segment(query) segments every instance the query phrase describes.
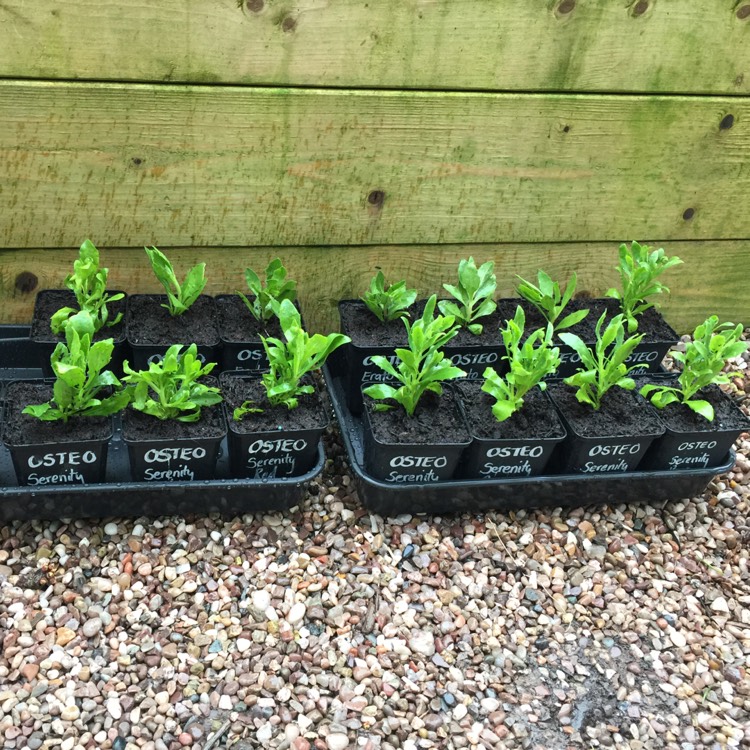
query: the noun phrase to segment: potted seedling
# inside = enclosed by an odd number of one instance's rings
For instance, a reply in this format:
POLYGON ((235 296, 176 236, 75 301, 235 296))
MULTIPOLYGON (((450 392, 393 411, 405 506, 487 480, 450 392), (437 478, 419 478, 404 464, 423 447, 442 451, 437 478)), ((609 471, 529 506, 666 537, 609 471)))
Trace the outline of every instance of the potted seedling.
POLYGON ((303 329, 299 312, 289 299, 285 299, 277 307, 282 334, 281 338, 261 336, 269 369, 259 377, 249 377, 236 372, 223 372, 220 380, 228 414, 229 430, 228 440, 230 463, 233 476, 260 479, 300 476, 313 467, 321 436, 328 424, 329 418, 311 375, 320 369, 330 354, 350 340, 342 334, 310 335, 303 329))
MULTIPOLYGON (((516 289, 522 300, 521 306, 523 307, 530 329, 538 329, 550 324, 556 334, 569 329, 587 343, 593 343, 593 330, 586 319, 589 314, 588 305, 573 299, 577 285, 577 276, 574 272, 562 292, 558 282, 553 280, 545 271, 538 270, 536 285, 518 276, 519 282, 516 289)), ((561 363, 554 377, 561 378, 573 373, 578 364, 578 354, 566 346, 560 346, 561 363)), ((515 304, 515 300, 510 300, 510 304, 515 304)), ((503 308, 508 303, 504 300, 503 308)))
POLYGON ((202 364, 198 358, 197 347, 192 343, 183 353, 181 344, 169 346, 163 357, 140 370, 131 369, 127 361, 123 364, 130 404, 123 417, 122 431, 123 439, 128 446, 132 477, 137 481, 181 481, 213 479, 220 444, 227 431, 224 413, 220 405, 222 398, 215 379, 207 377, 216 363, 202 364))
POLYGON ((498 367, 503 350, 498 333, 500 318, 494 298, 497 285, 493 262, 489 261, 477 268, 473 257, 459 261, 458 270, 458 285, 443 284, 443 288, 454 298, 438 301, 438 308, 442 315, 452 315, 459 328, 457 334, 443 351, 453 364, 465 370, 469 379, 479 379, 488 365, 498 367))
POLYGON ((741 340, 742 326, 719 322, 717 316, 711 316, 696 328, 691 341, 686 344, 684 352, 674 351, 673 358, 681 364, 682 368, 677 378, 669 383, 646 383, 639 392, 658 408, 666 429, 664 436, 654 442, 645 461, 646 469, 669 470, 715 466, 723 459, 740 433, 750 429, 750 421, 718 385, 730 383, 731 373, 723 372, 727 362, 743 353, 749 345, 741 340))
POLYGON ((462 475, 466 478, 506 478, 514 476, 536 476, 543 472, 557 444, 564 439, 566 432, 546 393, 545 379, 555 372, 560 363, 559 348, 553 345, 553 333, 551 325, 533 332, 524 339, 525 315, 522 307, 518 306, 514 319, 508 321, 501 333, 506 352, 504 358, 510 367, 504 377, 491 367, 484 369, 484 383, 470 380, 458 384, 463 410, 473 439, 461 462, 462 475))
POLYGON ((577 371, 562 382, 549 385, 549 392, 569 435, 564 443, 565 457, 561 470, 579 473, 620 472, 635 469, 652 441, 664 432, 664 428, 655 413, 644 400, 634 395, 635 381, 628 374, 633 368, 625 363, 642 339, 642 334, 627 337, 623 315, 617 315, 605 325, 606 312, 596 322, 594 347, 589 347, 575 334, 568 332, 559 333, 560 339, 580 356, 580 365, 577 371))
POLYGON ((165 289, 166 295, 131 295, 128 300, 126 319, 127 339, 131 347, 134 366, 140 369, 161 358, 169 347, 178 342, 185 346, 195 343, 200 361, 214 361, 219 343, 218 318, 214 299, 202 293, 206 285, 205 263, 198 263, 190 269, 182 283, 178 280, 174 269, 168 258, 155 247, 144 248, 156 277, 165 289))
POLYGON ((261 336, 278 338, 282 333, 277 316, 278 305, 285 300, 296 302, 296 282, 287 279, 287 271, 280 259, 276 258, 269 263, 265 270, 265 283, 257 273, 249 268, 244 271, 249 295, 239 290, 233 295, 219 295, 215 298, 218 309, 222 347, 222 369, 227 370, 235 369, 258 370, 266 368, 268 364, 261 341, 261 336))
POLYGON ((462 451, 471 440, 453 390, 442 387, 444 382, 465 376, 465 372, 450 363, 441 349, 456 335, 453 316, 434 316, 437 299, 433 294, 426 303, 422 316, 411 324, 404 318, 408 347, 395 349, 395 363, 387 357, 376 355, 372 358, 375 365, 390 376, 392 384, 381 382, 364 388, 365 402, 363 423, 365 468, 374 477, 389 483, 429 483, 452 478, 462 451))
POLYGON ((339 303, 339 312, 342 332, 352 341, 346 349, 347 364, 345 368, 349 408, 355 415, 362 411, 362 386, 377 381, 390 380, 390 375, 374 365, 372 357, 376 355, 390 358, 391 363, 395 362, 395 348, 406 343, 403 320, 409 317, 410 309, 416 300, 417 294, 416 290, 408 288, 404 280, 388 285, 382 271, 378 271, 360 300, 344 300, 339 303))
POLYGON ((125 326, 123 320, 125 308, 125 293, 117 291, 107 292, 108 268, 99 268, 99 252, 94 243, 87 239, 80 246, 78 259, 74 261, 73 272, 65 278, 66 289, 42 290, 37 294, 30 332, 30 338, 38 347, 41 365, 46 376, 53 376, 50 357, 57 344, 65 341, 65 328, 71 323, 75 325, 81 334, 87 332, 97 341, 107 338, 113 339, 114 345, 111 367, 116 370, 120 367, 125 354, 125 326))
POLYGON ((658 310, 658 302, 661 297, 669 293, 669 289, 657 278, 665 271, 682 263, 678 257, 667 257, 663 248, 655 249, 634 241, 629 245, 622 243, 619 248, 619 262, 616 268, 621 278, 621 289, 612 288, 607 291, 605 296, 615 301, 594 301, 591 307, 599 312, 606 308, 610 316, 622 313, 629 333, 639 332, 645 335, 628 362, 641 371, 658 371, 661 363, 668 350, 678 342, 678 335, 664 320, 658 310))
POLYGON ((128 402, 128 396, 109 367, 114 346, 111 338, 92 343, 91 332, 81 334, 74 322, 64 328, 66 341, 57 345, 51 357, 51 367, 55 377, 54 383, 18 381, 10 384, 7 390, 3 440, 10 450, 18 482, 22 485, 43 486, 70 484, 87 484, 104 481, 108 445, 113 433, 112 415, 122 410, 128 402))

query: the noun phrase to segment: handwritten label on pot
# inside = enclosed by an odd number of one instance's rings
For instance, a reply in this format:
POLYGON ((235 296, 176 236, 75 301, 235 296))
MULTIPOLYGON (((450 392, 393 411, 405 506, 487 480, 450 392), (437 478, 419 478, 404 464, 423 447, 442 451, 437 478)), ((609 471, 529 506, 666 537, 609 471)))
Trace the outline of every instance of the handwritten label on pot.
POLYGON ((672 456, 669 461, 669 469, 672 470, 681 468, 698 467, 707 467, 711 461, 711 455, 707 452, 717 447, 717 440, 710 440, 708 441, 687 441, 683 442, 677 446, 677 455, 672 456))
POLYGON ((413 474, 405 474, 395 470, 390 472, 384 481, 391 482, 437 482, 441 477, 433 470, 445 468, 448 462, 447 457, 442 455, 434 456, 424 456, 396 455, 390 461, 390 467, 394 469, 421 469, 421 471, 413 474))
POLYGON ((190 466, 190 462, 200 460, 206 457, 206 450, 201 446, 192 447, 156 448, 147 450, 144 456, 144 463, 149 464, 166 464, 169 468, 158 468, 146 467, 144 475, 145 481, 169 481, 178 479, 185 480, 195 480, 195 472, 190 466))
POLYGON ((93 451, 71 451, 65 452, 46 453, 41 455, 30 455, 27 460, 28 468, 35 469, 42 468, 56 470, 50 473, 44 472, 39 473, 35 471, 28 474, 27 479, 27 485, 70 484, 86 484, 85 476, 74 467, 96 464, 99 456, 93 451))
POLYGON ((246 468, 254 471, 253 477, 257 479, 268 479, 294 475, 297 462, 300 455, 308 448, 308 442, 304 439, 299 438, 295 439, 279 439, 275 440, 259 439, 254 441, 247 446, 246 468))
POLYGON ((583 473, 612 472, 619 472, 631 470, 632 457, 638 456, 642 450, 642 443, 632 443, 630 444, 608 445, 594 445, 588 452, 589 457, 609 458, 609 462, 601 463, 593 461, 586 462, 579 470, 583 473))

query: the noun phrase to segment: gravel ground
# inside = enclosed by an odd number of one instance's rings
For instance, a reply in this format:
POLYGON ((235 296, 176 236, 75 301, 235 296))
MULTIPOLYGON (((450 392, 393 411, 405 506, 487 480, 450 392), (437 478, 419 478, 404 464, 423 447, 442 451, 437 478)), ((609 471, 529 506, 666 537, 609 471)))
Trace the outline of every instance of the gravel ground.
MULTIPOLYGON (((360 508, 334 431, 329 437, 329 465, 302 505, 289 514, 255 515, 232 519, 175 517, 16 524, 0 529, 0 747, 81 749, 272 748, 339 750, 346 748, 673 748, 677 750, 750 746, 750 440, 740 441, 736 470, 713 481, 703 496, 658 507, 642 505, 442 517, 380 518, 360 508)), ((748 411, 750 379, 744 371, 729 388, 748 411)))

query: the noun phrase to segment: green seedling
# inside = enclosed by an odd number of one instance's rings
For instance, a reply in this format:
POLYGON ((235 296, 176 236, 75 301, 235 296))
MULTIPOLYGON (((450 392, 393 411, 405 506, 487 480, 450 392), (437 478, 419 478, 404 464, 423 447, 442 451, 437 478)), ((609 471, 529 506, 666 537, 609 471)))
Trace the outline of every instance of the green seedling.
POLYGON ((265 286, 259 276, 251 269, 245 269, 245 279, 253 299, 249 299, 242 291, 236 291, 251 314, 257 321, 266 321, 276 315, 278 307, 284 299, 294 302, 296 298, 296 282, 286 279, 287 271, 280 259, 276 258, 265 268, 265 286))
MULTIPOLYGON (((330 354, 339 347, 350 342, 349 337, 336 333, 327 335, 315 334, 311 336, 302 329, 300 314, 291 301, 283 300, 278 307, 278 314, 284 340, 271 337, 260 337, 269 362, 269 371, 261 376, 261 381, 265 389, 267 398, 271 406, 284 406, 290 409, 298 408, 300 396, 313 393, 314 386, 301 382, 305 375, 321 368, 330 354)), ((262 410, 248 400, 233 411, 233 418, 239 421, 245 414, 258 412, 262 410)))
MULTIPOLYGON (((394 350, 399 360, 396 368, 385 357, 377 355, 372 357, 372 362, 401 384, 398 388, 382 383, 364 388, 363 393, 376 401, 394 400, 403 407, 408 416, 413 416, 421 398, 427 392, 442 394, 442 382, 465 376, 464 371, 452 365, 440 349, 457 334, 458 329, 452 316, 434 316, 437 298, 434 294, 427 302, 422 317, 411 324, 405 320, 409 348, 394 350)), ((387 403, 378 403, 373 407, 378 411, 384 411, 393 407, 387 403)))
POLYGON ((190 269, 182 285, 178 281, 171 263, 165 255, 155 247, 144 248, 148 256, 155 275, 166 291, 168 302, 162 305, 174 317, 184 314, 200 296, 206 284, 205 273, 205 263, 198 263, 190 269))
POLYGON ((622 287, 622 291, 612 288, 607 291, 605 296, 620 300, 621 310, 625 318, 629 332, 634 333, 638 327, 638 316, 648 309, 656 306, 655 302, 648 301, 648 297, 657 297, 662 294, 669 293, 669 289, 656 278, 666 270, 682 263, 678 257, 668 258, 662 248, 652 251, 650 247, 633 241, 629 249, 625 242, 619 246, 619 262, 616 268, 620 275, 622 287))
POLYGON ((129 396, 121 387, 121 383, 111 371, 106 369, 110 362, 114 346, 111 338, 91 344, 91 334, 87 332, 81 334, 74 324, 65 326, 66 343, 57 343, 50 360, 55 378, 52 401, 42 404, 25 406, 23 413, 32 415, 43 421, 59 421, 66 422, 72 417, 106 417, 121 411, 128 404, 129 396))
POLYGON ((508 373, 502 377, 490 366, 484 372, 485 381, 481 389, 496 400, 492 408, 493 415, 500 422, 505 421, 522 408, 525 396, 532 388, 537 387, 542 391, 546 389, 544 378, 555 372, 560 364, 560 355, 559 348, 553 346, 553 330, 550 323, 546 329, 535 330, 521 345, 525 326, 525 315, 523 309, 518 305, 514 318, 507 321, 506 327, 501 332, 506 351, 504 359, 508 361, 510 368, 508 373))
POLYGON ((183 422, 194 422, 200 419, 202 408, 220 403, 222 398, 218 387, 207 385, 199 381, 213 370, 215 363, 202 364, 198 358, 196 345, 192 344, 181 354, 182 346, 177 344, 170 346, 161 361, 152 362, 146 370, 135 371, 131 369, 127 361, 123 363, 123 369, 126 374, 122 379, 127 384, 132 408, 162 420, 172 419, 183 422))
POLYGON ((722 372, 729 359, 738 356, 747 350, 748 344, 741 340, 742 326, 729 323, 719 323, 717 316, 711 316, 696 328, 693 334, 693 340, 687 343, 684 352, 674 351, 671 356, 683 366, 678 378, 676 387, 650 384, 642 387, 639 393, 649 399, 654 406, 661 409, 672 403, 683 404, 709 421, 714 420, 714 409, 708 401, 694 398, 701 389, 711 384, 727 384, 733 373, 722 372))
POLYGON ((66 277, 64 285, 74 293, 78 308, 64 307, 54 313, 50 321, 51 330, 57 334, 62 333, 69 323, 73 323, 80 335, 87 332, 92 335, 103 328, 116 325, 122 318, 121 312, 113 320, 109 320, 108 304, 123 298, 124 294, 107 294, 106 290, 108 269, 99 267, 99 252, 94 243, 87 239, 81 245, 78 258, 73 265, 73 273, 66 277))
POLYGON ((629 391, 635 389, 635 381, 627 375, 633 368, 626 365, 627 360, 643 338, 643 334, 625 338, 624 316, 620 314, 611 319, 608 325, 602 330, 607 313, 605 311, 596 323, 594 349, 589 348, 577 335, 569 333, 559 333, 559 338, 579 355, 581 364, 577 372, 562 381, 577 389, 576 396, 579 402, 587 404, 598 410, 604 395, 615 386, 629 391))
POLYGON ((493 313, 497 307, 493 299, 497 284, 494 272, 494 262, 486 262, 477 269, 474 259, 470 258, 459 261, 458 272, 458 286, 443 283, 443 288, 456 299, 459 304, 449 300, 439 301, 438 306, 441 313, 446 316, 453 316, 456 323, 465 328, 475 335, 480 335, 483 329, 482 325, 476 322, 479 318, 485 317, 493 313))
POLYGON ((588 314, 589 310, 580 310, 561 317, 563 312, 575 293, 577 281, 577 275, 573 273, 562 294, 558 282, 554 282, 544 271, 540 270, 537 275, 538 287, 518 276, 520 282, 517 288, 518 294, 536 308, 553 327, 554 331, 558 332, 571 327, 584 319, 588 314))
POLYGON ((382 271, 378 271, 377 275, 372 279, 368 290, 361 298, 372 313, 382 322, 387 322, 402 318, 409 317, 408 308, 415 302, 417 295, 416 290, 406 288, 406 281, 400 281, 390 285, 386 288, 385 278, 382 271))

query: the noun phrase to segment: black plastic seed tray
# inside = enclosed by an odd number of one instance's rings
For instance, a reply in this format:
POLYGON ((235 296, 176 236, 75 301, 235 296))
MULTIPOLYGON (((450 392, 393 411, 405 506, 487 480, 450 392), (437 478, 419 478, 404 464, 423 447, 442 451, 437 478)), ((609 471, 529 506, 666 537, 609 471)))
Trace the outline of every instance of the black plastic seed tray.
MULTIPOLYGON (((106 482, 88 485, 62 485, 45 487, 17 486, 9 451, 0 443, 0 524, 13 520, 127 516, 148 516, 220 513, 228 516, 267 510, 285 511, 303 500, 305 483, 321 473, 325 460, 322 442, 318 446, 317 459, 314 468, 303 476, 286 479, 253 480, 230 478, 226 439, 221 445, 215 480, 186 482, 130 482, 127 446, 122 442, 118 425, 108 453, 106 482)), ((0 385, 12 380, 43 377, 28 337, 28 327, 0 325, 0 385)))
POLYGON ((525 478, 439 481, 434 483, 392 484, 375 479, 364 470, 362 417, 351 414, 347 406, 345 386, 336 367, 336 359, 325 367, 326 380, 332 404, 338 420, 359 496, 367 508, 382 515, 393 516, 401 514, 479 511, 492 509, 517 510, 548 506, 579 506, 604 503, 608 504, 654 502, 692 497, 701 494, 713 477, 730 469, 734 465, 735 455, 732 450, 720 465, 698 469, 667 471, 641 471, 586 475, 576 474, 559 474, 525 478))

